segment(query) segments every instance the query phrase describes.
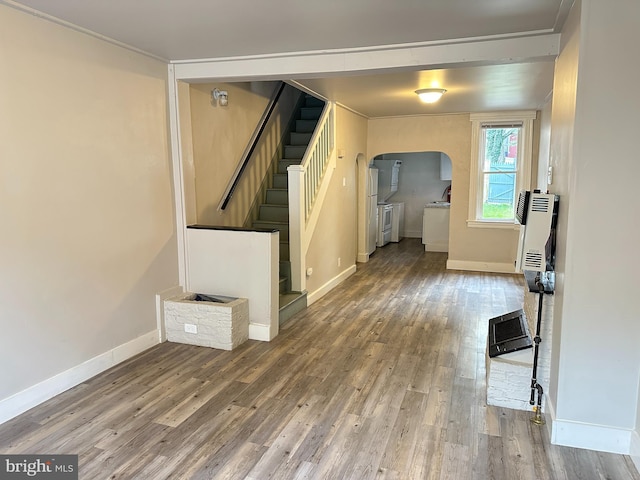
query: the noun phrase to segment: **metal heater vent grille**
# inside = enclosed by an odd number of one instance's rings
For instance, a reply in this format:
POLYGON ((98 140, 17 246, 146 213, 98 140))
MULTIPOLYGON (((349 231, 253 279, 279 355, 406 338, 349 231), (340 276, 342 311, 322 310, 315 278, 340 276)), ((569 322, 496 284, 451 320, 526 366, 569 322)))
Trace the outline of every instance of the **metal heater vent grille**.
POLYGON ((516 217, 521 225, 526 225, 528 200, 530 195, 530 191, 524 191, 520 193, 517 206, 516 207, 516 217))
POLYGON ((537 212, 548 212, 551 204, 550 199, 546 196, 539 196, 533 195, 532 197, 531 210, 537 212))
POLYGON ((536 252, 526 252, 524 262, 524 269, 527 269, 539 271, 543 270, 543 257, 542 253, 536 252))

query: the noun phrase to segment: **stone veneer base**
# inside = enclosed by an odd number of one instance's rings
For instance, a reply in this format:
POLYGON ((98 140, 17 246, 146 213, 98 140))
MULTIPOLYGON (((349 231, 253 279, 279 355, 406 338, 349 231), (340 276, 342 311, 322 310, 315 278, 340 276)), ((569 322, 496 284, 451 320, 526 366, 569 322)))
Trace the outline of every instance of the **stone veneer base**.
POLYGON ((240 298, 218 297, 228 301, 221 303, 194 300, 196 293, 186 293, 170 298, 164 301, 164 313, 167 341, 195 345, 226 350, 232 350, 246 341, 249 335, 249 312, 248 299, 240 298), (185 331, 185 325, 195 326, 197 333, 189 333, 185 331))
MULTIPOLYGON (((486 354, 487 394, 487 404, 491 405, 520 410, 530 410, 534 409, 529 403, 531 391, 531 382, 534 352, 532 348, 491 358, 486 354)), ((537 376, 537 381, 547 393, 550 376, 550 366, 554 295, 545 294, 543 301, 542 319, 540 336, 542 340, 539 349, 537 376)), ((537 320, 539 293, 533 292, 525 285, 523 308, 531 337, 535 337, 535 332, 537 320)))

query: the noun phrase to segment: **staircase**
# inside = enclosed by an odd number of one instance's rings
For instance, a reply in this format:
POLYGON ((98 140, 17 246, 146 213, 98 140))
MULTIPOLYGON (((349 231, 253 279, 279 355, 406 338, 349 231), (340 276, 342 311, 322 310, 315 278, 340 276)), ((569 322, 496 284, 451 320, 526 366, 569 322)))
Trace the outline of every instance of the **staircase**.
POLYGON ((292 165, 301 163, 324 107, 324 102, 311 96, 307 95, 304 99, 303 103, 299 110, 295 124, 290 133, 289 144, 284 147, 283 158, 279 160, 276 172, 273 176, 272 188, 267 190, 265 202, 260 206, 258 219, 253 223, 253 228, 263 228, 279 230, 280 234, 279 322, 281 323, 290 318, 296 313, 306 308, 307 303, 306 292, 291 292, 291 265, 289 253, 289 218, 288 195, 288 181, 287 168, 292 165))

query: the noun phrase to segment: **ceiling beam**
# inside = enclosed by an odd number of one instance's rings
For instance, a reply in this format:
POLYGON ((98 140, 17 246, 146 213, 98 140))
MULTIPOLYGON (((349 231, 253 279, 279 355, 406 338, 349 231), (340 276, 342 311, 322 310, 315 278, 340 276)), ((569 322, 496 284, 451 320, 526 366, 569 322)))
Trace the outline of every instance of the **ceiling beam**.
POLYGON ((555 59, 559 52, 560 35, 553 33, 495 38, 466 39, 458 41, 436 42, 350 49, 308 52, 298 52, 283 54, 173 62, 176 79, 195 82, 209 80, 234 81, 289 79, 344 75, 363 73, 387 73, 404 70, 419 70, 454 67, 528 62, 555 59))

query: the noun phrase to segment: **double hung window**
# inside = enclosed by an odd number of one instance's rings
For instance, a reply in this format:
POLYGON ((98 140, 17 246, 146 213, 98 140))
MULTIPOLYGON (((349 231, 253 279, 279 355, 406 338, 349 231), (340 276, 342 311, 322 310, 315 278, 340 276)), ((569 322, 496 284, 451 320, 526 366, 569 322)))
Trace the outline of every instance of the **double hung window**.
POLYGON ((504 112, 485 114, 472 114, 472 152, 469 209, 469 226, 490 227, 512 227, 514 220, 515 205, 519 191, 528 188, 530 181, 533 122, 536 112, 504 112))

